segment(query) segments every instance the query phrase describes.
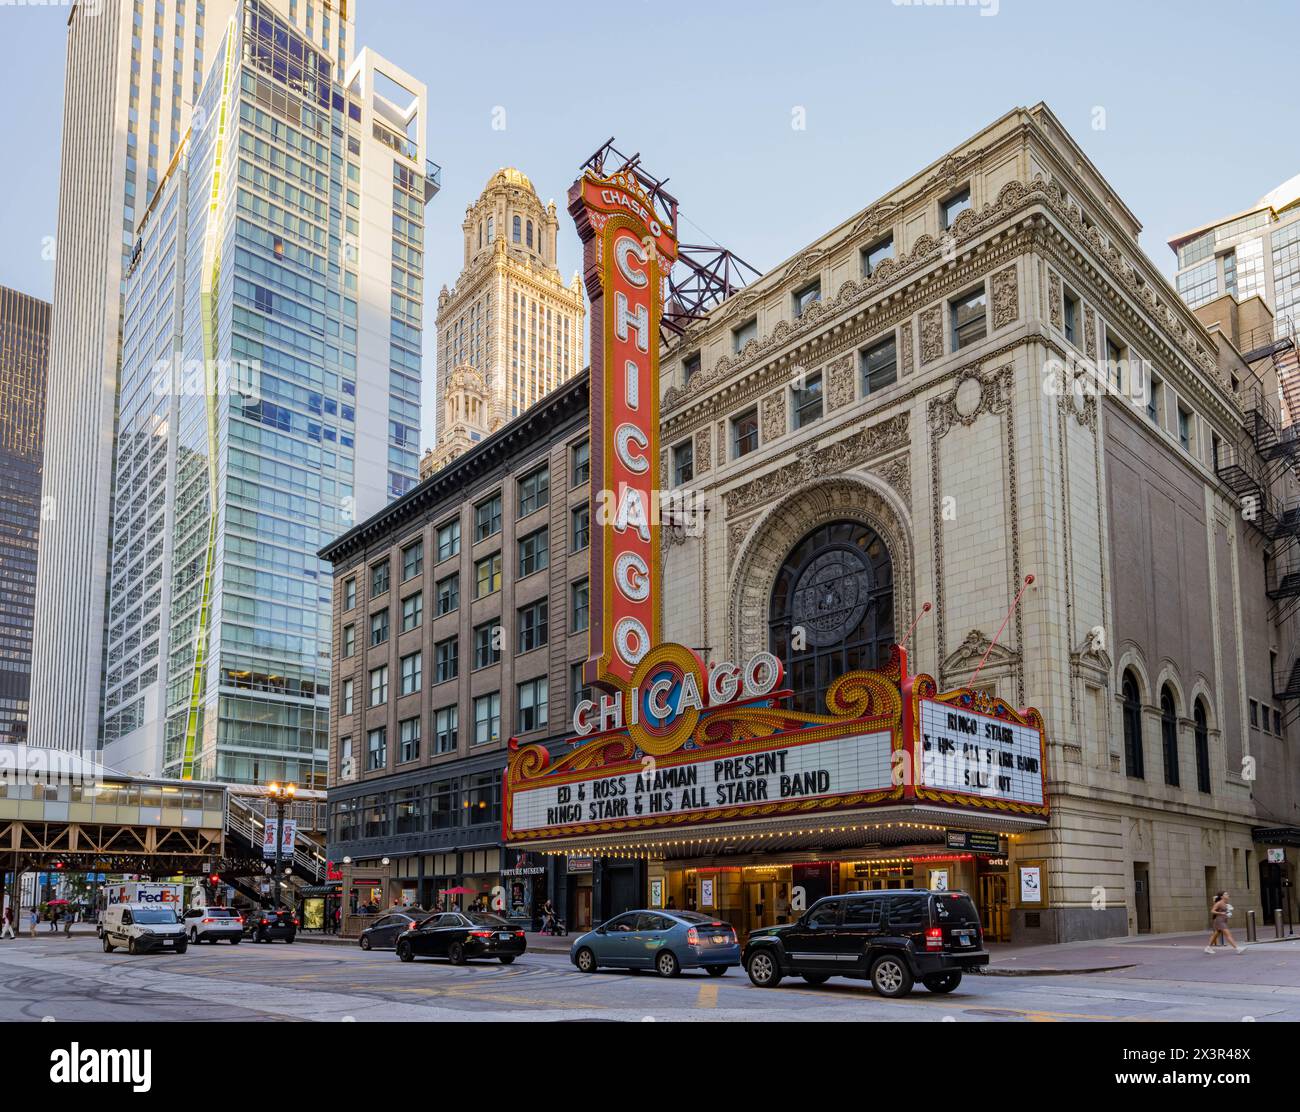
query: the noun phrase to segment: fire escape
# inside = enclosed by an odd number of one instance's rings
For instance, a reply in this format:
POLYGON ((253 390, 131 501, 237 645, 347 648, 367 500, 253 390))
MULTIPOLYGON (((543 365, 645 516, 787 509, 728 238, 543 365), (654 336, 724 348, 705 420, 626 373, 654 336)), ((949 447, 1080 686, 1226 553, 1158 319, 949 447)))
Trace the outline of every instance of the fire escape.
MULTIPOLYGON (((1219 445, 1215 459, 1216 474, 1239 498, 1243 518, 1263 536, 1271 547, 1265 587, 1270 604, 1269 622, 1279 627, 1300 607, 1300 497, 1279 498, 1273 493, 1288 472, 1300 478, 1300 359, 1293 322, 1285 318, 1241 338, 1244 360, 1251 367, 1271 361, 1276 370, 1278 386, 1275 396, 1258 378, 1242 391, 1245 438, 1237 445, 1219 445)), ((1290 651, 1278 672, 1271 677, 1274 698, 1285 703, 1300 703, 1300 656, 1290 651)), ((1288 720, 1297 712, 1295 707, 1287 714, 1288 720)))

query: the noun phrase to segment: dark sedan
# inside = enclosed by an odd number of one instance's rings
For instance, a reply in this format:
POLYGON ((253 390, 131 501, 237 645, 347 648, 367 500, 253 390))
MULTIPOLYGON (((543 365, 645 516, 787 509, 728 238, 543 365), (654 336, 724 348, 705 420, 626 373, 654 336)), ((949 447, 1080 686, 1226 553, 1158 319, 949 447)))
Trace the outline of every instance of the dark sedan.
POLYGON ((393 949, 400 935, 409 930, 428 917, 430 913, 418 908, 409 907, 387 913, 362 931, 359 940, 361 950, 384 949, 393 949))
POLYGON ((419 924, 416 929, 404 932, 397 939, 395 948, 398 958, 407 963, 418 957, 435 957, 444 958, 455 965, 482 958, 498 960, 508 965, 526 950, 526 934, 498 916, 474 912, 450 912, 433 915, 419 924))
POLYGON ((263 909, 253 909, 246 913, 244 920, 244 933, 251 941, 264 942, 280 938, 289 943, 294 942, 299 924, 298 920, 289 910, 263 909))

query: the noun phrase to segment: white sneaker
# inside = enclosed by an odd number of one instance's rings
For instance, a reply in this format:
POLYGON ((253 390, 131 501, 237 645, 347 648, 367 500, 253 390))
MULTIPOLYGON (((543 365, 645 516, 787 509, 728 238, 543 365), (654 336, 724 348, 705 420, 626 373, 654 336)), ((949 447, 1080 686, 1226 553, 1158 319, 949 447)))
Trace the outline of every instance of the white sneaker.
POLYGON ((1207 946, 1204 951, 1206 953, 1211 955, 1211 956, 1215 955, 1217 951, 1211 947, 1207 946))
POLYGON ((1246 947, 1236 947, 1236 954, 1244 954, 1246 951, 1246 947))

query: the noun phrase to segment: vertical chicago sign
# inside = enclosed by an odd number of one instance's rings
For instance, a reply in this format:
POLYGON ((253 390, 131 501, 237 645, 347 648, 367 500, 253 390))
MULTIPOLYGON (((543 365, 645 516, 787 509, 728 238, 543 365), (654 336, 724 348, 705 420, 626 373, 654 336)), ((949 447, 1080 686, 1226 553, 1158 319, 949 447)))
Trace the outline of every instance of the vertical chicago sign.
POLYGON ((634 670, 652 646, 661 643, 659 515, 659 337, 664 281, 678 254, 675 228, 667 226, 633 172, 623 170, 606 179, 588 170, 569 190, 569 209, 584 245, 584 273, 591 306, 591 513, 593 526, 590 556, 591 619, 585 680, 620 690, 630 686, 634 670))

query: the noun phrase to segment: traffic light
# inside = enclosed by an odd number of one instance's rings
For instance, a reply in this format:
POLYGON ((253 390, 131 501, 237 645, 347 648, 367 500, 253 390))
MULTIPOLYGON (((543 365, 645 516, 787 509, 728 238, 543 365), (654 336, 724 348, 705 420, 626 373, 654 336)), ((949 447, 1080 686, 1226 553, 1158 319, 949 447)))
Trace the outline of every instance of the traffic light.
POLYGON ((212 873, 208 878, 210 885, 214 887, 218 886, 220 883, 220 876, 216 873, 212 873))

